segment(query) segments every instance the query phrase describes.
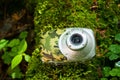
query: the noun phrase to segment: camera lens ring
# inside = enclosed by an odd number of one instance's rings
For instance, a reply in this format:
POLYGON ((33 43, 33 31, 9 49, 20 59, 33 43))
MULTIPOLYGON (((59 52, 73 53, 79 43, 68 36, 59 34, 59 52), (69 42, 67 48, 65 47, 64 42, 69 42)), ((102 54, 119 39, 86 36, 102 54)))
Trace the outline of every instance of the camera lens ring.
POLYGON ((84 48, 87 42, 86 34, 82 31, 78 30, 75 31, 72 31, 68 33, 68 37, 67 38, 66 43, 69 48, 73 50, 79 50, 83 48, 83 46, 84 48), (75 42, 70 39, 73 38, 76 37, 75 42))
POLYGON ((76 33, 76 34, 71 35, 70 40, 73 45, 80 45, 82 43, 83 39, 83 38, 80 34, 76 33))

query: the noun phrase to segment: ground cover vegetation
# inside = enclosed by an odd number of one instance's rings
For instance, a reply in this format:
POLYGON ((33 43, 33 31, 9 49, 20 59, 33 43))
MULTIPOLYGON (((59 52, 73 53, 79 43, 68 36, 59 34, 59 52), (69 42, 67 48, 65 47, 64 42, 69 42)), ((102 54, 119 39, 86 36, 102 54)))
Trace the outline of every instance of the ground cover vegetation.
POLYGON ((36 36, 36 43, 37 43, 35 51, 33 53, 33 59, 31 63, 29 64, 29 68, 27 74, 32 77, 30 77, 26 78, 29 80, 34 79, 43 79, 66 80, 78 80, 89 80, 87 79, 94 80, 119 80, 119 78, 120 78, 118 73, 120 69, 114 64, 118 64, 119 58, 120 58, 119 54, 119 31, 120 33, 119 23, 120 15, 119 17, 120 12, 119 9, 120 11, 119 1, 107 0, 88 0, 83 0, 85 1, 77 0, 78 1, 72 0, 65 0, 67 1, 61 0, 54 0, 50 1, 48 0, 42 1, 43 0, 39 1, 35 9, 34 17, 34 21, 36 36), (40 36, 40 34, 50 30, 60 28, 60 29, 64 28, 68 28, 71 27, 82 27, 94 29, 93 30, 95 34, 97 47, 96 45, 96 55, 92 60, 87 62, 83 64, 79 63, 74 64, 58 65, 54 65, 42 64, 39 53, 41 50, 39 46, 40 36), (36 63, 40 63, 38 64, 36 66, 36 63), (43 67, 46 66, 48 67, 43 67))
MULTIPOLYGON (((85 1, 79 0, 40 0, 32 1, 34 0, 30 0, 26 2, 25 3, 27 12, 31 12, 30 13, 34 19, 34 31, 33 28, 28 28, 29 25, 25 26, 27 28, 22 28, 19 26, 20 28, 15 28, 10 31, 13 31, 18 30, 19 34, 18 32, 19 37, 13 37, 17 35, 15 35, 11 37, 10 34, 9 34, 9 37, 3 37, 2 33, 10 33, 7 29, 3 28, 0 31, 4 30, 8 31, 8 32, 0 32, 0 36, 2 36, 0 42, 0 56, 1 54, 0 63, 2 65, 12 67, 12 72, 8 73, 9 72, 8 70, 6 78, 7 77, 23 79, 32 80, 39 80, 37 79, 44 80, 94 80, 119 80, 120 78, 120 61, 119 63, 120 57, 120 1, 118 0, 83 0, 85 1), (96 40, 96 56, 91 60, 84 63, 68 63, 60 65, 50 64, 43 64, 41 60, 40 51, 41 51, 40 46, 41 45, 39 42, 41 38, 40 39, 40 34, 53 29, 64 28, 70 28, 71 27, 79 27, 90 28, 94 31, 96 40), (28 64, 27 68, 27 72, 26 69, 24 75, 21 70, 21 65, 19 64, 26 64, 24 60, 28 62, 30 58, 29 66, 28 64), (30 47, 27 48, 27 44, 30 45, 35 46, 34 51, 30 51, 32 52, 31 59, 27 51, 30 47), (31 33, 31 29, 35 34, 35 41, 34 45, 29 43, 32 43, 32 41, 28 41, 33 39, 33 34, 29 35, 27 34, 31 33), (14 48, 15 48, 19 49, 18 50, 17 52, 14 48), (16 51, 14 55, 12 51, 16 51), (19 74, 18 76, 14 75, 18 73, 19 74), (20 47, 20 44, 22 48, 16 48, 20 47), (11 53, 8 56, 7 53, 11 53), (18 70, 13 70, 16 69, 18 70)), ((16 15, 12 16, 13 21, 15 25, 15 23, 21 21, 19 20, 24 20, 23 17, 24 15, 24 18, 27 14, 25 12, 25 10, 21 10, 22 14, 25 14, 20 17, 16 19, 16 15)), ((0 74, 3 74, 2 69, 0 69, 0 74)), ((31 20, 30 16, 26 19, 31 20)), ((20 23, 23 25, 23 22, 20 23)), ((29 20, 27 23, 30 22, 29 20)))

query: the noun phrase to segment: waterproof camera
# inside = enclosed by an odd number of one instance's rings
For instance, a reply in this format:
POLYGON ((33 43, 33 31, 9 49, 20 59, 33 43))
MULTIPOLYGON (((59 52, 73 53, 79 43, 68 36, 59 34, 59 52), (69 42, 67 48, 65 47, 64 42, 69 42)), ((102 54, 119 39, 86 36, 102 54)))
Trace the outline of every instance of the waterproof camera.
POLYGON ((92 58, 95 54, 95 47, 96 47, 95 43, 95 39, 93 31, 91 29, 83 28, 67 28, 65 29, 58 29, 50 31, 49 31, 45 34, 41 36, 42 38, 40 42, 41 42, 41 53, 40 53, 42 57, 43 58, 41 58, 43 62, 74 62, 78 61, 83 62, 92 58))

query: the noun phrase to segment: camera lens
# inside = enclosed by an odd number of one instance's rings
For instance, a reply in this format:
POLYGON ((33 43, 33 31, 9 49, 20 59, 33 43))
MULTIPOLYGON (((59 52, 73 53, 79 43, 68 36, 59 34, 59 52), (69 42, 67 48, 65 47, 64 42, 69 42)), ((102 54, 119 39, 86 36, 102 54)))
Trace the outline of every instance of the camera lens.
POLYGON ((83 39, 81 35, 79 34, 73 34, 70 38, 72 44, 74 45, 78 45, 82 43, 83 39))

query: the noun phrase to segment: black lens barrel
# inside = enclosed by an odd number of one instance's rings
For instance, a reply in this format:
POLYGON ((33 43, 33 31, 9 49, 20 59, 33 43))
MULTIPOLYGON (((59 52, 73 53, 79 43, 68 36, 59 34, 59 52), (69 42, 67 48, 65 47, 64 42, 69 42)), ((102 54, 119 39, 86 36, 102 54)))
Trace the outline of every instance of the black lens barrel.
POLYGON ((72 43, 74 45, 78 45, 82 43, 83 39, 83 38, 80 34, 76 33, 74 34, 70 37, 71 44, 72 43))

